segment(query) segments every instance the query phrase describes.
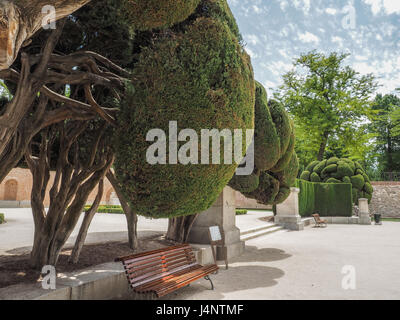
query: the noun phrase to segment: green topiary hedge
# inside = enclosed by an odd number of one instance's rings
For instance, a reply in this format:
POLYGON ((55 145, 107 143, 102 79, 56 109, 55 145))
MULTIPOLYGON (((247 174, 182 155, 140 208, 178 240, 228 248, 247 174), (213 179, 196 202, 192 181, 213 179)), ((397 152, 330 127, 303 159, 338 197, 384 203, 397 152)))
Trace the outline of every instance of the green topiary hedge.
POLYGON ((201 0, 121 0, 121 10, 126 13, 128 20, 132 22, 136 30, 149 30, 159 28, 170 27, 187 19, 195 10, 201 0))
POLYGON ((287 113, 281 105, 275 101, 267 102, 267 94, 264 88, 260 83, 256 82, 255 125, 255 145, 254 149, 255 165, 255 170, 251 176, 234 176, 229 185, 233 188, 249 198, 256 199, 260 204, 273 205, 283 202, 290 195, 290 188, 294 185, 298 172, 299 165, 296 153, 294 151, 295 136, 294 135, 293 124, 290 120, 287 113))
POLYGON ((0 224, 4 223, 5 221, 5 217, 3 213, 0 213, 0 224))
MULTIPOLYGON (((97 210, 96 212, 98 213, 102 213, 119 214, 124 214, 124 212, 121 206, 119 205, 100 205, 97 210)), ((90 211, 89 210, 91 206, 90 205, 86 205, 84 208, 84 212, 90 211)))
POLYGON ((236 215, 246 215, 248 212, 248 210, 244 209, 236 209, 236 215))
POLYGON ((319 161, 314 161, 308 165, 305 171, 301 174, 300 179, 307 181, 316 182, 337 183, 335 184, 346 183, 350 183, 352 186, 353 203, 358 203, 358 198, 367 198, 370 202, 372 198, 373 189, 369 179, 362 166, 356 161, 345 158, 338 158, 334 157, 327 160, 319 161))
POLYGON ((352 217, 352 207, 351 184, 339 183, 341 184, 334 183, 315 183, 299 179, 296 182, 296 187, 300 188, 299 201, 299 212, 301 216, 310 216, 315 213, 317 213, 321 216, 339 216, 352 217))
MULTIPOLYGON (((146 134, 153 129, 161 129, 168 135, 170 121, 176 121, 179 129, 192 128, 200 138, 202 129, 253 129, 254 125, 254 79, 250 58, 239 43, 236 24, 225 0, 202 0, 199 9, 190 19, 177 28, 162 32, 149 34, 149 46, 143 46, 134 67, 132 87, 125 95, 118 116, 119 125, 114 134, 116 156, 115 169, 122 191, 138 214, 155 218, 176 217, 198 213, 209 208, 235 173, 237 164, 228 165, 204 164, 150 165, 146 160, 146 150, 154 143, 146 141, 146 134)), ((247 149, 243 148, 243 155, 247 149)), ((179 147, 185 143, 179 143, 179 147)))

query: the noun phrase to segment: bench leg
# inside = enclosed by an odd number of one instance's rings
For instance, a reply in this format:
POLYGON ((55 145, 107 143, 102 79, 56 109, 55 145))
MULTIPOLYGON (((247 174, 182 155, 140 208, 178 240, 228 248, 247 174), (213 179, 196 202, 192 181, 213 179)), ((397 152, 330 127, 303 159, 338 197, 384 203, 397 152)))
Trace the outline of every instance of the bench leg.
POLYGON ((211 285, 211 290, 214 290, 214 286, 212 281, 210 277, 209 276, 205 276, 204 279, 210 281, 211 285))

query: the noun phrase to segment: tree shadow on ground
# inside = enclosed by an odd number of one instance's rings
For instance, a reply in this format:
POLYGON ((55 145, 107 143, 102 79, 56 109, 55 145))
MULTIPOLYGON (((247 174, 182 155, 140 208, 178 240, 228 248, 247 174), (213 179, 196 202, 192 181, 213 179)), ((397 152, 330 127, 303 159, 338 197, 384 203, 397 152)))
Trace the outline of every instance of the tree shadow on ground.
MULTIPOLYGON (((225 294, 260 288, 266 288, 274 286, 278 283, 277 279, 281 278, 285 274, 283 270, 277 268, 265 266, 250 265, 248 266, 231 266, 228 270, 222 269, 215 275, 210 276, 215 286, 215 290, 210 290, 210 283, 204 279, 199 280, 191 284, 190 286, 182 288, 175 292, 161 298, 161 300, 179 300, 184 299, 190 300, 194 299, 209 300, 219 300, 225 298, 225 294)), ((137 296, 132 295, 130 299, 138 299, 137 296)), ((245 294, 242 298, 246 299, 245 294)))
MULTIPOLYGON (((151 232, 145 237, 139 237, 139 249, 135 252, 129 248, 127 242, 111 242, 88 245, 83 247, 78 264, 71 264, 68 260, 71 254, 72 248, 67 248, 63 249, 60 255, 58 263, 56 267, 57 273, 62 273, 73 272, 101 264, 114 261, 115 258, 128 255, 135 253, 144 252, 172 245, 159 235, 151 236, 151 232)), ((29 264, 30 253, 8 255, 0 255, 0 288, 6 287, 12 285, 22 283, 29 284, 36 283, 40 277, 40 271, 32 269, 29 264)))
POLYGON ((283 260, 288 258, 292 256, 283 250, 274 248, 265 248, 259 249, 255 246, 246 246, 244 254, 240 256, 233 259, 232 261, 233 263, 238 262, 269 262, 283 260))

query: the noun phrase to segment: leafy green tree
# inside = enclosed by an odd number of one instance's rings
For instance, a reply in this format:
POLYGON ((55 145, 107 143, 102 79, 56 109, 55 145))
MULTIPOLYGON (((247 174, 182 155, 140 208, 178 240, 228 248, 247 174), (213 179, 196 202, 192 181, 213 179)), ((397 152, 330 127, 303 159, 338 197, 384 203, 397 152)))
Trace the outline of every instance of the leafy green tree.
POLYGON ((375 99, 372 108, 376 113, 369 127, 370 132, 376 135, 375 150, 377 156, 378 166, 378 170, 387 172, 400 171, 400 98, 394 94, 388 94, 386 95, 378 94, 375 99))
MULTIPOLYGON (((362 76, 350 67, 343 64, 348 55, 334 52, 328 55, 314 51, 300 56, 294 63, 294 69, 283 76, 283 83, 274 96, 285 105, 289 112, 293 115, 296 127, 304 138, 302 145, 306 147, 307 153, 313 153, 315 158, 322 160, 326 151, 335 139, 339 139, 356 134, 358 130, 362 130, 360 124, 367 119, 370 114, 370 97, 377 87, 374 76, 370 75, 362 76)), ((351 144, 362 144, 362 142, 343 139, 342 143, 347 147, 351 144)))

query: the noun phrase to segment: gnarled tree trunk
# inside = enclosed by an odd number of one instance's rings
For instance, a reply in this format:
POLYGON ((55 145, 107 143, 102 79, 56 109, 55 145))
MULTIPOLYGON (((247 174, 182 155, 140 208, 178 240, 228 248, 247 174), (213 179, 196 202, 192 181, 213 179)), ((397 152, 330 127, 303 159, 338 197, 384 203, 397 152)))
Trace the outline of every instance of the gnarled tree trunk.
POLYGON ((102 179, 99 184, 97 194, 95 199, 89 210, 86 212, 83 220, 73 249, 69 261, 74 264, 78 263, 81 252, 87 236, 88 230, 93 219, 96 213, 102 198, 104 189, 104 180, 102 179))
POLYGON ((169 221, 168 228, 166 236, 167 239, 170 240, 180 243, 186 243, 188 240, 189 235, 192 227, 194 223, 198 216, 198 214, 187 216, 175 218, 170 218, 169 221))
POLYGON ((82 145, 78 145, 78 138, 85 130, 87 126, 81 123, 69 123, 56 126, 42 133, 39 155, 35 157, 29 149, 24 156, 33 175, 32 210, 35 226, 34 244, 31 254, 31 263, 32 267, 39 269, 44 265, 56 265, 60 252, 76 225, 90 194, 104 177, 113 163, 114 157, 109 147, 105 145, 103 139, 104 129, 99 129, 94 142, 89 144, 84 140, 82 145), (54 181, 50 191, 50 206, 46 213, 43 203, 50 175, 53 145, 58 140, 59 146, 59 154, 56 167, 54 181), (90 148, 87 157, 83 161, 80 155, 83 147, 90 148))
POLYGON ((128 232, 128 237, 129 245, 131 249, 136 250, 138 247, 137 220, 138 221, 137 215, 135 211, 131 207, 127 200, 121 191, 117 180, 114 173, 110 169, 107 174, 107 178, 112 185, 118 197, 125 214, 127 222, 128 232))

